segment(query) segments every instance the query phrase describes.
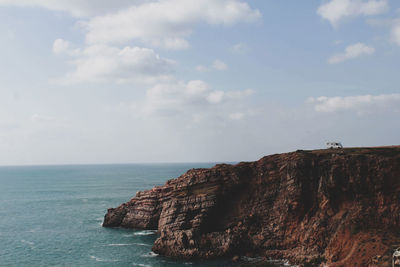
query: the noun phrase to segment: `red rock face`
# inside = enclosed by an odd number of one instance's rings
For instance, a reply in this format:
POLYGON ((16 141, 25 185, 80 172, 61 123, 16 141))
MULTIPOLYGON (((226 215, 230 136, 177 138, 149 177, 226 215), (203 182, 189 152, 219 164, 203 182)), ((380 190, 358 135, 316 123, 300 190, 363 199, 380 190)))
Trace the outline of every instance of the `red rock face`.
POLYGON ((105 217, 103 226, 108 227, 118 226, 145 229, 158 229, 159 236, 153 247, 154 252, 171 257, 189 259, 241 255, 258 255, 274 258, 289 259, 292 263, 321 262, 328 266, 385 266, 392 261, 391 255, 395 246, 400 246, 400 147, 384 147, 380 148, 353 148, 334 150, 301 151, 264 157, 256 162, 245 162, 234 165, 220 164, 210 169, 193 169, 176 179, 170 180, 163 186, 139 193, 134 198, 115 209, 109 209, 105 217))

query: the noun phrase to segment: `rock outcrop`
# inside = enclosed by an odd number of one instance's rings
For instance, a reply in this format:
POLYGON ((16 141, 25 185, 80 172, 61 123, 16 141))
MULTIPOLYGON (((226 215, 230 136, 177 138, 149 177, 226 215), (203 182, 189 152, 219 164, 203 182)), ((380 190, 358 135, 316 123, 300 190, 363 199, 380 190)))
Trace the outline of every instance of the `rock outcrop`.
POLYGON ((186 259, 243 256, 263 256, 267 258, 286 259, 295 264, 305 263, 329 266, 391 266, 391 254, 396 246, 400 246, 400 147, 380 147, 376 148, 356 148, 304 151, 267 156, 255 162, 243 162, 235 165, 219 164, 209 169, 192 169, 178 178, 167 181, 165 185, 137 193, 135 197, 117 208, 108 210, 103 223, 105 227, 123 227, 158 230, 159 236, 153 247, 153 252, 170 257, 186 259))

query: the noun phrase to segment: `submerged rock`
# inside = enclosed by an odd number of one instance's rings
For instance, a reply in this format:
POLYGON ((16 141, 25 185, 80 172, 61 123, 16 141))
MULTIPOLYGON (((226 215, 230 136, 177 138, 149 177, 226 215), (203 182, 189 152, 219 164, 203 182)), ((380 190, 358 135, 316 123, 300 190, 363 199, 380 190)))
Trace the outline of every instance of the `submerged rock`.
POLYGON ((330 266, 375 266, 391 260, 389 256, 400 242, 400 147, 383 147, 379 148, 352 148, 336 150, 325 150, 303 151, 267 156, 255 162, 243 162, 235 165, 219 164, 209 169, 192 169, 178 178, 167 181, 165 185, 138 193, 128 202, 114 209, 109 209, 105 216, 103 227, 123 227, 158 230, 159 236, 153 246, 153 251, 165 256, 183 259, 225 257, 235 258, 241 256, 259 256, 276 259, 287 259, 292 263, 307 263, 313 266, 323 265, 330 266))

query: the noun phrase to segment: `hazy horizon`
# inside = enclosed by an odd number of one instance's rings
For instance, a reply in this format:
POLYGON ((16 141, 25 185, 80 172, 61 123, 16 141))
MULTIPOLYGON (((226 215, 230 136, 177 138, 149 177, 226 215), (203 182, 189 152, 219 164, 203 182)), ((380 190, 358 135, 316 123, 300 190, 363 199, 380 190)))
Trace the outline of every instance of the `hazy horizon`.
MULTIPOLYGON (((184 161, 180 162, 174 161, 169 161, 161 162, 163 161, 143 162, 102 162, 92 163, 88 162, 76 163, 73 162, 69 163, 62 163, 40 164, 24 164, 4 165, 0 165, 0 169, 2 167, 46 167, 69 166, 84 166, 107 165, 164 165, 173 164, 171 165, 178 164, 236 164, 242 162, 251 162, 256 161, 266 156, 272 156, 270 155, 289 153, 295 152, 298 150, 312 151, 317 150, 324 150, 327 148, 325 147, 321 148, 309 149, 298 149, 291 151, 274 152, 261 156, 260 158, 247 160, 222 161, 184 161)), ((360 147, 344 147, 344 149, 365 148, 377 148, 382 147, 386 148, 391 147, 397 147, 400 145, 386 145, 384 146, 360 147)))
POLYGON ((398 74, 400 53, 400 2, 392 0, 327 0, 290 3, 282 1, 206 0, 132 0, 100 1, 0 0, 0 141, 0 166, 173 163, 253 161, 270 154, 294 151, 298 149, 321 149, 330 141, 337 141, 348 147, 398 145, 400 133, 400 78, 398 74))

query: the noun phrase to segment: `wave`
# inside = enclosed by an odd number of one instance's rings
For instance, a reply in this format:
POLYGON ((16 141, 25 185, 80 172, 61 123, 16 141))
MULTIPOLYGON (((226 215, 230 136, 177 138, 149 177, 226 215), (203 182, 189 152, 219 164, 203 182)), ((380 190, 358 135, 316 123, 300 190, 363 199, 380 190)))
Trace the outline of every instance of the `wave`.
POLYGON ((116 262, 119 260, 108 259, 104 259, 91 255, 90 254, 90 258, 93 259, 98 262, 116 262))
POLYGON ((130 234, 124 234, 121 236, 126 237, 132 237, 134 235, 130 234))
POLYGON ((155 230, 142 230, 144 231, 135 232, 134 235, 138 236, 153 235, 157 233, 157 231, 155 230))
POLYGON ((151 267, 151 265, 149 265, 138 263, 133 263, 133 266, 149 267, 151 267))
POLYGON ((149 247, 153 246, 151 244, 139 243, 110 243, 112 244, 107 244, 107 246, 144 246, 149 247))

